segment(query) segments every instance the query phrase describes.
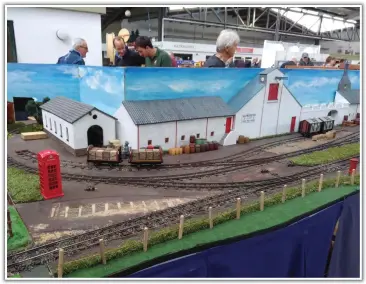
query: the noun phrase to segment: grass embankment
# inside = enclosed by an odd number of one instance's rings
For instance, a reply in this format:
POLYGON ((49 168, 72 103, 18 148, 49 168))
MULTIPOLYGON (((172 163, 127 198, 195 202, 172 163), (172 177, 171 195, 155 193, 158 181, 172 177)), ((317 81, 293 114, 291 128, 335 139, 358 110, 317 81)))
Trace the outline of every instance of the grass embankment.
POLYGON ((37 175, 27 173, 22 170, 10 167, 7 167, 7 189, 15 203, 23 203, 35 201, 44 200, 40 192, 39 179, 37 175))
MULTIPOLYGON (((178 234, 178 224, 161 230, 152 234, 149 238, 149 248, 147 252, 142 252, 143 248, 142 242, 137 240, 129 240, 125 242, 117 249, 110 249, 106 251, 107 265, 101 265, 101 258, 99 254, 95 254, 81 259, 64 263, 64 274, 71 278, 73 277, 98 278, 105 276, 154 258, 158 256, 188 249, 195 246, 235 236, 235 234, 243 235, 252 232, 267 228, 284 222, 321 206, 355 190, 355 186, 350 186, 350 178, 345 176, 340 179, 340 188, 324 190, 318 193, 318 181, 310 182, 306 185, 306 198, 297 198, 301 196, 301 187, 293 187, 287 189, 286 200, 285 204, 281 204, 282 193, 278 193, 267 197, 265 200, 265 210, 260 213, 259 202, 254 202, 250 204, 242 206, 241 211, 242 216, 240 220, 230 221, 236 218, 236 211, 232 210, 218 214, 214 219, 214 230, 205 230, 209 228, 209 222, 207 218, 192 219, 185 222, 184 227, 184 238, 181 240, 177 240, 178 234), (198 234, 204 234, 199 237, 198 234)), ((335 179, 326 179, 323 183, 323 188, 329 188, 333 187, 335 183, 335 179)), ((355 178, 355 184, 359 186, 359 174, 355 178)))
POLYGON ((350 144, 337 147, 332 147, 325 150, 312 152, 312 153, 301 155, 290 159, 295 165, 310 166, 316 165, 323 164, 335 161, 340 160, 359 155, 360 151, 360 143, 354 143, 350 144))
POLYGON ((31 238, 28 231, 26 227, 15 208, 11 206, 8 207, 8 208, 10 212, 10 216, 12 223, 13 238, 8 235, 7 240, 7 250, 10 251, 19 250, 28 246, 31 242, 31 238))
POLYGON ((25 132, 32 132, 41 131, 43 128, 43 126, 37 123, 30 124, 26 124, 22 122, 14 122, 16 123, 8 124, 7 125, 7 131, 19 130, 20 133, 25 132))

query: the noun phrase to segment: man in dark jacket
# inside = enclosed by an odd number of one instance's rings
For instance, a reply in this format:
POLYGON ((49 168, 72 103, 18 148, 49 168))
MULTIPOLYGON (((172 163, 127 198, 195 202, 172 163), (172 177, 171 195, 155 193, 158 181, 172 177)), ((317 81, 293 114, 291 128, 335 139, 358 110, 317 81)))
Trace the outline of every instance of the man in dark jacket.
POLYGON ((280 67, 281 68, 286 68, 286 66, 296 66, 297 64, 297 59, 295 58, 290 59, 292 60, 283 63, 280 67))
POLYGON ((113 43, 115 50, 116 48, 115 61, 115 66, 139 66, 139 67, 144 64, 145 64, 145 58, 141 57, 138 53, 134 51, 129 49, 125 42, 123 38, 119 36, 118 36, 113 39, 113 43))
POLYGON ((68 64, 85 65, 85 62, 83 58, 85 58, 88 51, 88 46, 85 40, 80 38, 76 39, 75 38, 75 42, 73 46, 73 49, 69 51, 69 53, 63 56, 58 59, 57 64, 68 64))
POLYGON ((300 66, 314 66, 313 61, 312 63, 309 57, 308 53, 304 53, 303 52, 302 57, 299 63, 300 66))

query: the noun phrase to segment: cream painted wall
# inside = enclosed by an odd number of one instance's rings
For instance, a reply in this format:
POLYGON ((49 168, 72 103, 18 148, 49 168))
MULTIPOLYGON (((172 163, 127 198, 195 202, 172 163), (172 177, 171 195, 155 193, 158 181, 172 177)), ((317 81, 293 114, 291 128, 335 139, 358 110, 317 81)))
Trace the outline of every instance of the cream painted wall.
POLYGON ((82 149, 88 147, 87 131, 91 126, 96 125, 100 126, 103 130, 103 145, 108 145, 110 140, 116 140, 116 133, 115 120, 112 118, 96 110, 92 110, 91 115, 88 114, 83 117, 77 121, 73 124, 75 129, 74 136, 75 141, 74 145, 75 149, 82 149), (93 119, 93 115, 97 115, 97 119, 93 119))
POLYGON ((152 140, 152 145, 160 145, 164 149, 175 148, 176 126, 176 122, 168 122, 166 123, 153 124, 145 125, 141 125, 138 127, 139 135, 139 147, 148 147, 148 140, 152 140), (169 138, 168 143, 165 143, 165 138, 169 138))
POLYGON ((117 125, 117 140, 118 138, 123 146, 126 141, 130 142, 129 143, 129 147, 133 147, 131 148, 136 149, 138 148, 138 129, 137 127, 132 120, 125 108, 123 104, 122 103, 120 107, 114 115, 118 120, 116 123, 117 125))
POLYGON ((102 66, 102 43, 100 39, 101 33, 101 14, 45 8, 11 7, 6 8, 6 16, 7 20, 12 20, 14 24, 14 31, 17 51, 18 63, 53 64, 57 62, 58 58, 64 55, 72 48, 73 40, 79 37, 83 38, 88 42, 89 52, 85 59, 86 65, 97 66, 102 66), (57 30, 61 30, 70 37, 64 41, 59 39, 56 35, 57 30))

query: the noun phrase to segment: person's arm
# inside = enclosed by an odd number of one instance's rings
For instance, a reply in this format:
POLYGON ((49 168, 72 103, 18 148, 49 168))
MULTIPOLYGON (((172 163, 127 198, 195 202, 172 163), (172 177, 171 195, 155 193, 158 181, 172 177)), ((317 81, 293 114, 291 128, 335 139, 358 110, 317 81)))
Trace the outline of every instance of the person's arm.
POLYGON ((166 55, 162 58, 161 65, 160 67, 172 67, 172 62, 170 57, 168 54, 166 55))
POLYGON ((137 53, 136 52, 135 59, 136 63, 137 61, 138 66, 145 65, 145 58, 141 56, 137 53))
POLYGON ((85 63, 83 59, 79 60, 74 64, 81 65, 85 65, 85 63))

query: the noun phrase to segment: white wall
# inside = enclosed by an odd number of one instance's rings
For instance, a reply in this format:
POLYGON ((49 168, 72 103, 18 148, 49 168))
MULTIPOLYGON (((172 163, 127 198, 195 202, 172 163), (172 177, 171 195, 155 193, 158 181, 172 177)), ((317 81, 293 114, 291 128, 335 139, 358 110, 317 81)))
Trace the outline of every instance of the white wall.
POLYGON ((87 131, 91 126, 96 125, 100 126, 103 130, 103 145, 108 145, 110 140, 116 140, 116 133, 115 120, 112 118, 98 111, 92 110, 91 115, 87 114, 79 120, 74 123, 74 145, 75 149, 83 149, 88 147, 87 131), (97 119, 93 119, 93 115, 97 115, 97 119))
POLYGON ((284 76, 280 71, 276 70, 267 75, 267 83, 265 88, 264 88, 258 93, 237 113, 235 123, 235 131, 237 131, 239 135, 243 135, 252 138, 256 138, 265 136, 281 134, 290 132, 291 122, 292 117, 296 116, 296 122, 294 131, 296 132, 298 128, 301 107, 285 87, 283 87, 283 81, 279 81, 278 101, 268 101, 269 84, 276 83, 275 76, 284 76), (249 114, 253 115, 251 120, 243 120, 243 115, 247 115, 249 114))
MULTIPOLYGON (((207 140, 209 141, 215 141, 219 142, 225 134, 226 128, 226 121, 227 117, 219 117, 215 118, 209 118, 208 120, 207 133, 207 140), (214 135, 212 136, 211 137, 211 132, 214 132, 214 135)), ((231 130, 233 127, 234 117, 232 117, 231 122, 231 130)))
POLYGON ((152 145, 160 145, 164 149, 175 148, 176 128, 176 122, 159 123, 157 124, 141 125, 138 127, 139 135, 139 147, 148 147, 148 140, 152 140, 152 145), (168 143, 165 143, 165 138, 169 138, 168 143))
POLYGON ((282 89, 282 100, 281 98, 279 113, 277 127, 277 134, 285 133, 290 132, 291 128, 291 123, 292 117, 296 117, 294 132, 297 132, 300 120, 301 107, 297 101, 295 99, 290 93, 286 86, 284 85, 282 89))
MULTIPOLYGON (((352 54, 359 54, 360 52, 360 42, 336 41, 338 42, 332 41, 321 41, 320 43, 322 51, 322 52, 336 54, 340 53, 341 54, 345 54, 345 50, 352 54)), ((353 32, 349 32, 350 34, 353 32)))
POLYGON ((116 122, 117 126, 117 140, 118 138, 123 146, 126 141, 130 142, 129 143, 129 147, 133 147, 131 148, 136 149, 138 148, 138 131, 137 126, 136 126, 127 112, 123 104, 122 103, 120 107, 113 116, 119 120, 116 122))
POLYGON ((255 95, 252 99, 237 112, 235 119, 235 130, 239 135, 243 135, 250 138, 255 138, 259 137, 260 133, 261 119, 265 89, 264 87, 260 92, 255 95), (248 120, 242 121, 243 115, 249 115, 249 114, 253 115, 253 119, 251 119, 255 121, 248 120))
POLYGON ((177 136, 179 143, 178 142, 178 147, 184 145, 188 145, 189 143, 189 138, 191 135, 195 135, 197 139, 197 134, 201 134, 199 138, 206 138, 206 132, 207 118, 202 119, 188 120, 182 121, 178 121, 177 126, 178 124, 177 136), (182 134, 183 135, 185 136, 185 140, 183 142, 181 139, 182 134))
MULTIPOLYGON (((357 104, 351 104, 349 107, 348 113, 349 119, 348 117, 349 122, 350 120, 354 120, 356 117, 357 112, 359 112, 359 105, 357 104)), ((346 113, 345 115, 347 115, 346 113)))
POLYGON ((101 33, 101 15, 94 13, 60 10, 52 8, 43 8, 9 7, 7 10, 7 20, 12 20, 14 25, 14 30, 18 60, 18 63, 31 63, 54 64, 57 62, 58 58, 66 54, 72 47, 72 39, 79 37, 83 38, 88 42, 89 52, 85 59, 86 65, 97 66, 102 66, 102 44, 100 39, 101 33), (64 42, 57 38, 56 33, 58 29, 62 30, 69 35, 70 39, 64 42))
POLYGON ((43 126, 51 133, 60 140, 62 141, 71 147, 71 148, 76 149, 75 146, 75 137, 74 126, 71 124, 48 112, 44 110, 42 110, 43 122, 43 126), (56 129, 54 124, 56 121, 56 129))

